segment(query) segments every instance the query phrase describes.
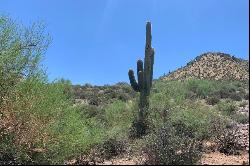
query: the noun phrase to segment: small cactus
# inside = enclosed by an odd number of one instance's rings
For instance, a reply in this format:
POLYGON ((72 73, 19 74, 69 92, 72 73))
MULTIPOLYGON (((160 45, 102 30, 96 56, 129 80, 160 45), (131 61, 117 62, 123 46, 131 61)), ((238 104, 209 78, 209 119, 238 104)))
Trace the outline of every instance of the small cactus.
POLYGON ((128 73, 130 81, 131 86, 136 92, 140 92, 139 109, 138 120, 139 122, 143 122, 145 120, 146 114, 148 110, 149 104, 149 100, 148 98, 150 94, 150 90, 152 86, 153 73, 154 55, 154 50, 151 46, 151 42, 152 38, 151 33, 151 23, 147 21, 146 28, 146 43, 145 50, 144 67, 143 65, 143 61, 138 59, 137 64, 137 71, 138 83, 136 80, 134 74, 134 72, 131 68, 128 73))

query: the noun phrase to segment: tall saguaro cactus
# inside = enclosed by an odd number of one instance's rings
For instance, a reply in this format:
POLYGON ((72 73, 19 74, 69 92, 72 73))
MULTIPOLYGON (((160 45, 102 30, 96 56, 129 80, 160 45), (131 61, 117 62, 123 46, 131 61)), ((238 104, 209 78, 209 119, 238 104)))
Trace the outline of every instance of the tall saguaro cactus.
POLYGON ((131 68, 128 73, 130 81, 130 83, 132 87, 136 92, 140 92, 139 108, 138 121, 142 123, 145 119, 149 106, 149 100, 148 98, 150 94, 150 90, 152 85, 153 74, 154 54, 154 50, 151 46, 151 42, 152 38, 151 33, 151 23, 147 21, 146 28, 146 43, 145 48, 144 67, 143 65, 143 61, 138 59, 137 64, 137 69, 138 83, 136 80, 134 74, 134 72, 131 68))

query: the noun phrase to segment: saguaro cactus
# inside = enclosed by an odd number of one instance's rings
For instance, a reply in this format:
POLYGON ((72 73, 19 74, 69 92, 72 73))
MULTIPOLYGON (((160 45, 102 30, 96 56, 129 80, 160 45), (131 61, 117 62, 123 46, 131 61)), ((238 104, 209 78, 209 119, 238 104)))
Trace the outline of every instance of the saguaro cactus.
POLYGON ((151 46, 151 42, 152 38, 151 33, 151 23, 147 21, 146 26, 146 43, 145 48, 144 67, 143 65, 143 61, 138 59, 137 64, 137 69, 138 83, 136 80, 134 74, 134 72, 131 68, 128 73, 130 81, 130 83, 132 87, 136 92, 140 92, 139 106, 138 121, 142 123, 145 119, 148 110, 149 104, 149 100, 148 98, 150 94, 150 90, 152 85, 153 74, 154 54, 154 50, 151 46))

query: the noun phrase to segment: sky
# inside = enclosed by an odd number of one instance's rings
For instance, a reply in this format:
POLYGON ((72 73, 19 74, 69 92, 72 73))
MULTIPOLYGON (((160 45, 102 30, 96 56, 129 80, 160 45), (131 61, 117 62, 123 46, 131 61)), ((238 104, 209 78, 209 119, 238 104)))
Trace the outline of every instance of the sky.
POLYGON ((128 75, 129 68, 136 70, 136 60, 144 58, 145 36, 145 26, 147 21, 151 21, 152 25, 152 46, 155 50, 154 79, 158 78, 164 74, 186 65, 190 60, 203 53, 208 52, 222 52, 230 54, 243 59, 249 60, 249 0, 21 0, 0 0, 0 14, 7 14, 12 18, 17 19, 25 25, 29 25, 34 22, 41 21, 45 22, 47 30, 52 38, 52 42, 45 55, 45 58, 42 63, 46 68, 48 76, 50 81, 61 78, 69 79, 74 84, 83 84, 88 83, 96 85, 114 84, 118 82, 129 82, 128 75))

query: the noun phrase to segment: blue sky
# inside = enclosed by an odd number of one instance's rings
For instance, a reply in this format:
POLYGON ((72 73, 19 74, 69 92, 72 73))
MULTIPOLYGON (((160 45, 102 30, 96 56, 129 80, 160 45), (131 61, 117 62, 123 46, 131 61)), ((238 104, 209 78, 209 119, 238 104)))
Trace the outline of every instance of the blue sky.
POLYGON ((0 13, 7 14, 26 25, 41 20, 45 22, 47 26, 47 30, 53 38, 52 43, 48 49, 43 64, 47 67, 47 71, 50 81, 62 77, 71 80, 73 84, 79 84, 90 83, 95 85, 112 84, 122 81, 129 82, 127 74, 129 68, 136 69, 136 61, 140 58, 144 58, 145 34, 145 24, 149 19, 152 23, 152 45, 155 49, 154 78, 157 78, 170 70, 172 71, 179 67, 184 66, 188 62, 197 56, 205 52, 212 51, 218 51, 227 53, 248 60, 249 52, 249 0, 21 0, 0 0, 0 13))

